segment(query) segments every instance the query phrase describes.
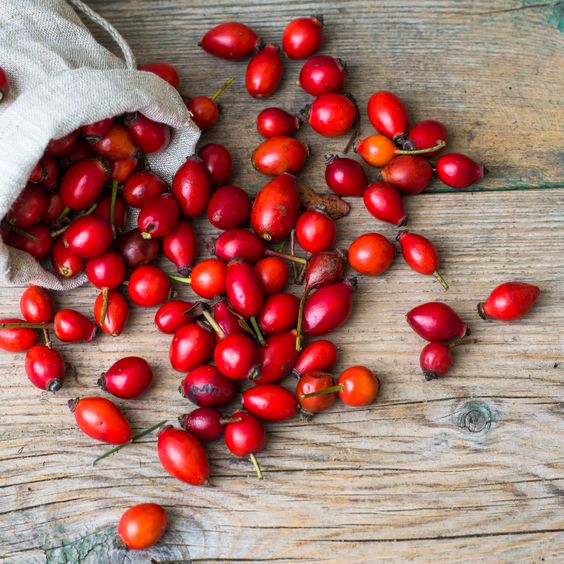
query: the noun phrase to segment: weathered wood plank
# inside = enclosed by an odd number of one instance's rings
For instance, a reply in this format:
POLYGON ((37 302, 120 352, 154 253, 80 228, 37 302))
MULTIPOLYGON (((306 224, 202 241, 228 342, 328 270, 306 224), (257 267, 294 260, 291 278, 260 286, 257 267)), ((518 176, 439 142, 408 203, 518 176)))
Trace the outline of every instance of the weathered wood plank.
MULTIPOLYGON (((27 384, 20 355, 0 354, 0 401, 4 407, 0 436, 0 558, 8 562, 124 562, 125 555, 112 547, 115 524, 125 506, 151 499, 168 507, 171 525, 159 547, 141 554, 129 554, 125 561, 146 562, 150 560, 313 562, 437 561, 558 562, 564 555, 562 388, 564 345, 561 305, 564 297, 564 230, 559 152, 562 148, 560 95, 563 80, 558 29, 561 3, 453 2, 304 2, 295 7, 274 2, 218 1, 213 6, 195 5, 187 0, 125 1, 93 0, 89 3, 122 31, 142 62, 161 59, 179 66, 186 90, 208 94, 229 75, 238 76, 235 86, 224 94, 222 120, 204 140, 220 141, 232 149, 236 160, 235 182, 253 191, 264 182, 247 160, 258 140, 253 119, 261 108, 276 104, 297 111, 309 98, 292 84, 301 64, 289 61, 282 90, 270 100, 251 103, 243 87, 244 64, 225 63, 203 54, 195 42, 209 26, 236 17, 254 26, 267 40, 278 41, 285 22, 296 15, 322 12, 326 15, 327 52, 347 58, 351 67, 350 89, 363 104, 375 88, 390 88, 404 96, 416 120, 434 116, 451 125, 452 147, 484 160, 492 174, 471 193, 424 194, 407 202, 411 228, 435 240, 443 258, 443 272, 452 287, 446 295, 432 279, 418 276, 397 260, 385 277, 361 280, 351 323, 334 335, 342 350, 337 370, 355 362, 374 367, 384 385, 377 405, 358 411, 339 406, 308 423, 299 419, 269 427, 269 448, 260 456, 267 480, 257 482, 248 463, 228 456, 221 441, 210 446, 213 488, 192 489, 166 476, 157 459, 152 436, 93 467, 90 462, 105 449, 80 435, 64 403, 68 398, 93 392, 98 373, 125 354, 143 355, 155 368, 156 385, 142 401, 121 402, 136 430, 192 408, 176 391, 180 377, 167 364, 168 337, 154 332, 151 312, 133 308, 129 327, 120 339, 101 336, 94 344, 60 346, 75 372, 56 397, 38 393, 27 384), (426 384, 417 370, 422 341, 410 331, 402 316, 416 304, 433 299, 445 299, 469 322, 477 341, 457 348, 452 377, 426 384), (518 279, 539 283, 544 293, 528 318, 511 325, 482 322, 474 307, 499 280, 518 279)), ((356 201, 351 216, 339 222, 339 244, 344 248, 361 232, 375 230, 393 238, 396 229, 374 221, 356 201)), ((299 134, 314 150, 302 179, 323 189, 323 153, 340 151, 343 140, 322 140, 306 130, 299 134)), ((57 296, 59 304, 88 312, 96 294, 90 287, 57 296)), ((21 290, 1 288, 0 316, 15 315, 21 290)), ((198 226, 202 240, 215 234, 209 227, 198 226)), ((181 295, 191 297, 189 289, 179 288, 181 295)))
MULTIPOLYGON (((563 113, 561 94, 564 87, 564 69, 561 55, 564 44, 558 26, 563 26, 562 2, 526 2, 521 6, 516 1, 457 3, 446 0, 411 2, 400 0, 385 3, 348 0, 341 2, 303 2, 294 7, 270 0, 257 3, 222 0, 213 6, 195 4, 186 0, 145 2, 97 0, 91 4, 104 16, 110 19, 129 41, 140 62, 165 59, 180 68, 183 87, 195 94, 210 94, 229 76, 236 76, 236 83, 221 97, 225 110, 221 124, 206 137, 236 147, 242 140, 250 149, 260 141, 254 129, 254 117, 263 108, 276 104, 298 112, 311 98, 295 85, 302 62, 285 60, 285 77, 280 91, 265 101, 251 101, 244 87, 245 63, 232 63, 207 56, 196 44, 205 31, 213 25, 232 19, 244 21, 256 29, 265 40, 280 44, 283 25, 295 15, 324 13, 327 37, 324 52, 346 59, 350 72, 346 88, 357 97, 363 113, 362 134, 373 132, 364 112, 368 96, 377 89, 391 89, 405 100, 415 121, 435 117, 448 125, 451 137, 449 150, 464 152, 486 163, 491 174, 471 190, 494 190, 562 187, 563 113)), ((303 174, 305 180, 324 187, 322 171, 323 154, 343 150, 344 140, 322 140, 307 128, 299 135, 312 146, 313 154, 303 174)), ((258 186, 262 180, 243 159, 237 179, 244 186, 258 186)), ((448 190, 438 181, 433 182, 430 191, 448 190)))
MULTIPOLYGON (((334 336, 343 348, 339 367, 358 361, 375 368, 384 383, 381 399, 373 408, 353 410, 341 406, 309 423, 297 420, 270 427, 269 447, 260 457, 268 479, 257 482, 247 461, 230 458, 221 443, 210 446, 213 488, 186 488, 161 471, 151 437, 93 468, 89 462, 105 448, 78 435, 64 399, 91 392, 98 373, 122 354, 142 354, 156 367, 157 383, 143 401, 122 403, 137 430, 165 417, 171 419, 189 407, 176 391, 178 377, 168 366, 166 352, 169 339, 152 331, 152 311, 135 310, 128 332, 120 339, 100 337, 95 344, 62 346, 78 375, 56 397, 39 394, 26 383, 19 355, 2 355, 0 393, 10 423, 2 428, 0 536, 6 557, 42 559, 43 554, 59 554, 55 547, 64 542, 76 547, 76 539, 88 532, 107 550, 109 530, 125 506, 141 499, 157 500, 169 509, 174 520, 160 550, 178 559, 182 546, 195 561, 283 560, 299 559, 327 562, 348 558, 363 562, 378 558, 463 561, 475 556, 506 561, 541 559, 556 561, 564 546, 562 511, 562 377, 564 350, 561 315, 555 306, 562 297, 563 266, 556 260, 564 252, 564 229, 560 213, 561 191, 548 190, 540 201, 538 192, 482 193, 418 197, 408 201, 413 225, 436 240, 445 257, 444 273, 453 287, 444 295, 432 279, 416 276, 397 260, 387 277, 361 281, 355 312, 349 325, 334 336), (417 357, 422 344, 402 320, 406 309, 425 300, 445 297, 471 324, 477 342, 458 349, 452 378, 426 384, 417 370, 417 357), (512 326, 482 322, 474 312, 474 304, 498 280, 511 278, 537 281, 544 295, 529 317, 512 326)), ((356 206, 353 216, 340 223, 341 242, 344 246, 358 233, 375 228, 391 236, 393 230, 374 222, 356 206)), ((87 310, 95 293, 88 287, 57 297, 61 304, 87 310)), ((17 304, 18 289, 3 290, 4 303, 17 304)))

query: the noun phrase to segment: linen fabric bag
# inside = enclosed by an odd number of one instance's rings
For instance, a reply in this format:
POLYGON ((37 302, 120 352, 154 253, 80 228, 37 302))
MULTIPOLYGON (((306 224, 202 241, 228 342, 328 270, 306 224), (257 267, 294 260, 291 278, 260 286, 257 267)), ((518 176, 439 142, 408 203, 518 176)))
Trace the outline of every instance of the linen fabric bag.
MULTIPOLYGON (((127 43, 113 27, 80 0, 2 0, 0 8, 0 65, 6 72, 10 86, 9 96, 0 102, 0 219, 4 216, 23 188, 33 168, 42 155, 49 140, 63 137, 82 125, 129 112, 139 111, 152 120, 168 124, 172 129, 172 138, 167 150, 148 156, 151 168, 169 182, 186 157, 193 154, 200 134, 178 92, 170 84, 151 73, 138 71, 134 57, 127 43), (122 60, 96 41, 73 8, 108 32, 124 54, 122 60)), ((48 266, 40 264, 29 254, 6 245, 0 240, 0 286, 22 286, 31 282, 55 290, 62 290, 80 286, 85 280, 84 274, 72 279, 61 279, 48 266)))

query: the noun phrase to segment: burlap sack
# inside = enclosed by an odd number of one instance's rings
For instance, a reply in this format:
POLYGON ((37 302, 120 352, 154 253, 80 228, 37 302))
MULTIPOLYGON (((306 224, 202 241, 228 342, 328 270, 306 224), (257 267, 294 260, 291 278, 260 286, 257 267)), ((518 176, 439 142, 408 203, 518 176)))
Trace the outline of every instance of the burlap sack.
MULTIPOLYGON (((126 42, 112 26, 79 0, 2 0, 0 4, 0 65, 8 75, 11 89, 9 96, 0 103, 0 219, 4 216, 25 185, 30 173, 42 154, 49 140, 62 137, 82 125, 127 112, 139 111, 151 119, 168 124, 174 129, 171 143, 165 151, 149 156, 151 167, 168 181, 186 157, 194 152, 199 132, 177 91, 167 83, 151 73, 137 71, 135 59, 126 42), (70 4, 82 14, 105 29, 122 50, 123 59, 114 55, 96 41, 70 4)), ((0 239, 0 285, 25 285, 32 282, 51 289, 60 290, 76 287, 84 282, 84 275, 64 281, 28 254, 5 245, 0 239)))

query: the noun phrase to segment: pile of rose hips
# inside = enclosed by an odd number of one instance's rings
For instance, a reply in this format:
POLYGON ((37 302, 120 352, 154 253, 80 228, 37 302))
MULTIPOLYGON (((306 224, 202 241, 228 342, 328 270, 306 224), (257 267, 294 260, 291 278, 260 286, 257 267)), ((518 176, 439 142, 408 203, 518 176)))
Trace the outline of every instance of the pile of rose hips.
MULTIPOLYGON (((294 137, 304 119, 319 135, 331 137, 357 132, 359 117, 355 100, 341 92, 345 83, 345 65, 333 56, 314 56, 323 41, 322 23, 316 18, 299 18, 287 26, 281 42, 288 58, 309 58, 299 74, 299 85, 316 99, 297 116, 278 108, 266 108, 257 117, 257 131, 266 139, 253 151, 252 164, 258 172, 272 177, 252 200, 243 188, 229 184, 232 160, 227 147, 209 143, 185 161, 174 176, 171 187, 150 169, 143 155, 167 149, 171 129, 138 113, 102 120, 49 143, 28 184, 1 223, 4 241, 42 261, 49 257, 54 272, 68 279, 83 272, 100 293, 93 306, 94 323, 75 310, 57 310, 48 291, 31 284, 20 301, 22 319, 0 319, 0 347, 11 352, 26 352, 25 369, 30 381, 41 390, 58 391, 63 382, 66 365, 49 340, 49 329, 62 341, 92 341, 97 326, 116 338, 125 328, 129 306, 120 288, 126 289, 132 303, 142 307, 156 307, 155 324, 161 332, 172 335, 169 357, 173 369, 184 374, 179 391, 199 408, 178 418, 182 428, 164 427, 158 435, 158 456, 163 467, 175 478, 195 486, 208 484, 209 468, 203 443, 223 436, 227 447, 236 456, 250 458, 260 479, 263 474, 254 454, 266 448, 266 435, 262 421, 284 421, 300 412, 312 415, 329 409, 337 399, 350 406, 367 406, 377 398, 380 383, 369 368, 355 365, 343 371, 335 382, 330 372, 337 358, 337 348, 330 340, 320 339, 303 346, 304 338, 325 336, 345 323, 351 312, 356 279, 346 277, 347 262, 358 273, 371 276, 385 273, 395 257, 395 245, 379 233, 365 233, 352 242, 347 254, 335 248, 336 220, 350 210, 340 196, 360 196, 373 217, 400 227, 407 223, 401 196, 423 192, 434 173, 448 186, 463 189, 483 176, 484 168, 462 154, 439 155, 434 166, 426 159, 442 153, 448 138, 445 126, 430 119, 409 128, 407 109, 393 93, 382 91, 370 96, 367 115, 378 133, 356 142, 355 150, 367 164, 381 168, 381 181, 369 184, 363 165, 348 157, 330 155, 327 160, 324 179, 335 195, 321 196, 303 185, 294 177, 308 159, 309 148, 294 137), (191 221, 203 214, 220 233, 210 247, 213 257, 196 262, 198 243, 191 221), (189 285, 200 300, 171 299, 171 281, 189 285), (285 292, 291 264, 295 280, 305 283, 301 297, 285 292), (243 381, 242 408, 226 417, 218 410, 233 402, 243 381), (177 269, 177 274, 167 274, 153 263, 162 252, 177 269), (137 228, 123 233, 128 207, 138 209, 137 228), (292 374, 298 380, 294 393, 279 383, 292 374), (45 334, 45 344, 37 344, 37 329, 45 334), (296 255, 296 242, 307 257, 296 255)), ((231 60, 250 58, 245 79, 249 95, 259 98, 271 95, 279 85, 284 67, 277 47, 262 44, 255 32, 241 23, 229 22, 207 31, 200 44, 208 53, 231 60)), ((420 305, 407 314, 408 324, 429 343, 421 352, 421 366, 427 379, 445 375, 451 364, 450 349, 469 333, 466 325, 452 308, 438 301, 420 305)), ((118 446, 112 451, 159 427, 160 423, 134 437, 126 417, 110 399, 94 396, 68 401, 80 430, 95 439, 118 446)), ((113 364, 98 382, 102 389, 121 400, 138 398, 152 385, 152 369, 142 357, 126 357, 113 364)), ((123 514, 117 532, 129 548, 144 548, 159 540, 166 527, 166 512, 157 504, 139 504, 123 514)), ((478 309, 484 318, 516 320, 530 309, 540 293, 535 286, 513 282, 500 285, 478 309)), ((438 271, 439 258, 432 241, 402 228, 397 236, 405 261, 418 273, 435 276, 445 290, 449 287, 438 271)), ((191 97, 186 103, 200 129, 208 129, 218 120, 217 98, 232 79, 211 97, 191 97)), ((139 69, 155 73, 178 89, 177 70, 165 63, 152 63, 139 69)), ((0 71, 0 94, 8 93, 7 77, 0 71)))

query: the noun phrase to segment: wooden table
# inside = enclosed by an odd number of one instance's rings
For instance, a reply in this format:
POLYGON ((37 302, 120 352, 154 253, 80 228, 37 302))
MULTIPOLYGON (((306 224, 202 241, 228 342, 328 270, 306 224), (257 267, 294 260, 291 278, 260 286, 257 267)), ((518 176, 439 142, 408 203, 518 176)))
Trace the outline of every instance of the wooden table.
MULTIPOLYGON (((231 74, 237 81, 222 97, 223 117, 204 140, 225 143, 236 158, 235 182, 254 192, 266 181, 250 165, 249 154, 259 141, 253 119, 264 106, 279 105, 296 112, 309 100, 295 84, 300 62, 285 62, 285 82, 271 100, 251 101, 243 87, 244 66, 210 58, 195 45, 205 29, 233 18, 250 24, 268 41, 279 42, 284 25, 295 16, 323 12, 326 24, 325 52, 347 59, 350 73, 347 86, 363 107, 372 91, 389 88, 405 99, 414 120, 436 117, 449 125, 452 151, 463 151, 486 163, 490 173, 484 181, 460 193, 435 182, 426 193, 407 201, 411 229, 428 236, 438 245, 451 288, 446 296, 432 279, 416 275, 399 258, 385 276, 361 280, 352 321, 334 335, 342 350, 337 369, 356 363, 372 366, 384 385, 377 404, 363 410, 338 406, 309 423, 299 418, 269 427, 269 447, 260 457, 267 479, 258 482, 248 461, 231 457, 220 440, 209 447, 213 488, 190 488, 166 475, 157 460, 154 435, 93 467, 92 459, 106 449, 79 433, 65 403, 69 397, 97 393, 94 384, 100 372, 123 355, 142 354, 155 367, 156 385, 141 401, 122 403, 136 431, 192 409, 177 391, 179 376, 168 366, 168 337, 154 331, 151 311, 133 310, 129 326, 122 338, 99 337, 95 343, 61 347, 75 372, 56 396, 40 393, 26 382, 21 355, 1 354, 0 402, 3 408, 0 442, 0 553, 7 562, 146 562, 150 560, 190 562, 375 562, 384 560, 434 562, 560 562, 564 559, 562 381, 564 366, 563 318, 564 246, 562 163, 562 2, 473 1, 365 1, 282 3, 278 1, 194 3, 189 0, 91 0, 90 5, 122 31, 141 63, 164 59, 177 66, 187 91, 209 95, 231 74), (441 381, 425 382, 418 368, 418 355, 423 343, 406 325, 403 315, 416 304, 435 299, 448 300, 470 324, 476 341, 456 349, 453 373, 441 381), (170 528, 159 547, 141 554, 126 554, 112 548, 115 524, 125 507, 147 500, 163 503, 170 515, 170 528), (474 306, 498 283, 513 279, 535 282, 543 293, 531 315, 513 324, 487 323, 477 317, 474 306)), ((313 154, 301 177, 323 191, 323 154, 341 150, 344 140, 324 140, 305 128, 299 136, 311 145, 313 154)), ((361 232, 375 230, 393 238, 396 230, 371 218, 356 200, 351 215, 339 223, 339 242, 344 248, 361 232)), ((56 297, 58 304, 89 312, 96 292, 86 287, 56 297)), ((17 315, 20 289, 2 289, 1 316, 17 315)), ((365 118, 362 133, 373 131, 365 118)))

